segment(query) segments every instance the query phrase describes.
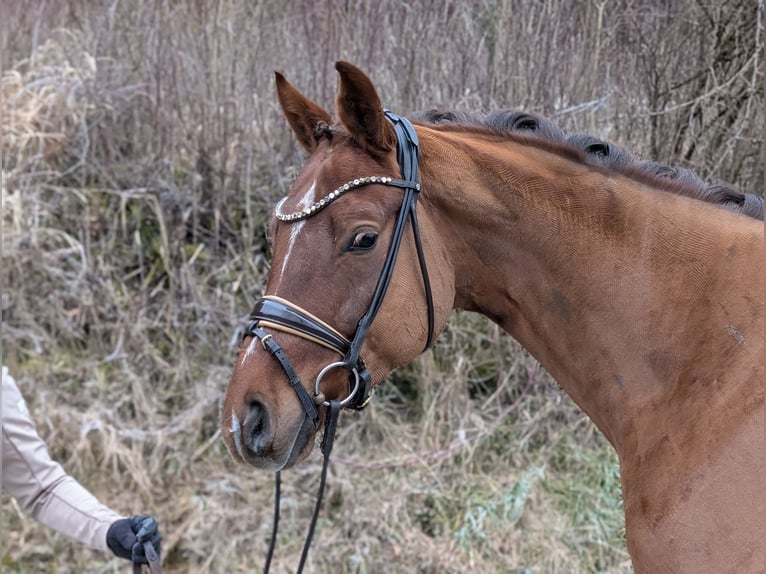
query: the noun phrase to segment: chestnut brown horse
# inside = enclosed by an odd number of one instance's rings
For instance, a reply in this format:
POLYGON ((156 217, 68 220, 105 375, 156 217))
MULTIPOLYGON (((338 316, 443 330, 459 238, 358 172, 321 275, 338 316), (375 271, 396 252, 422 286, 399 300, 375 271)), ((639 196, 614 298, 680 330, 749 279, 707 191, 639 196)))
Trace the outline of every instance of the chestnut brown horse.
POLYGON ((275 472, 307 457, 331 403, 361 407, 373 386, 394 369, 416 358, 443 329, 453 308, 475 311, 492 319, 534 355, 606 436, 619 454, 628 548, 637 572, 750 572, 763 571, 766 515, 764 507, 764 229, 761 221, 683 192, 683 183, 590 162, 583 151, 561 142, 459 122, 406 121, 384 111, 372 81, 352 64, 338 62, 337 122, 277 74, 277 93, 286 118, 309 157, 287 197, 277 206, 272 230, 273 260, 264 298, 258 302, 222 405, 222 433, 234 459, 275 472))

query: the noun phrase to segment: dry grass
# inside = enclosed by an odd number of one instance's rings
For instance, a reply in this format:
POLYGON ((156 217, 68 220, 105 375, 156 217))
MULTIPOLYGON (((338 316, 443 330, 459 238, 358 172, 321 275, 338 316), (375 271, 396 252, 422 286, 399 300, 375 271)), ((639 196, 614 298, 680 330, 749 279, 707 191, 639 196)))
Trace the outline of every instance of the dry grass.
MULTIPOLYGON (((243 319, 261 290, 269 262, 264 236, 266 216, 303 161, 273 97, 272 69, 282 69, 307 94, 329 107, 335 86, 332 62, 343 57, 363 67, 375 80, 387 105, 399 112, 440 105, 474 110, 513 107, 554 115, 565 127, 608 137, 666 163, 692 167, 705 177, 754 191, 763 179, 761 156, 763 115, 762 16, 753 2, 502 2, 282 2, 206 1, 193 3, 137 2, 99 5, 83 1, 3 6, 2 62, 3 361, 12 368, 55 458, 106 502, 123 513, 152 511, 162 523, 168 572, 253 572, 262 564, 271 525, 272 477, 233 465, 217 434, 218 402, 229 375, 243 319)), ((590 422, 517 345, 482 318, 457 313, 434 351, 389 378, 364 414, 343 414, 309 572, 630 572, 624 545, 617 458, 590 422)), ((31 522, 3 498, 3 562, 8 572, 125 572, 125 563, 85 549, 31 522)), ((289 572, 297 564, 317 484, 320 462, 318 458, 285 475, 283 517, 274 571, 289 572)))

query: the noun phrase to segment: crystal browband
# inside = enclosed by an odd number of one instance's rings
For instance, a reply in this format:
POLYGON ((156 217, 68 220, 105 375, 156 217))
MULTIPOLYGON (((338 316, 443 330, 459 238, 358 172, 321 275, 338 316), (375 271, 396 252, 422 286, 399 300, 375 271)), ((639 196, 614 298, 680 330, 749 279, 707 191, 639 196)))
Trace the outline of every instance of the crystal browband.
POLYGON ((394 186, 402 188, 410 188, 420 191, 420 184, 384 176, 370 176, 368 177, 357 178, 342 185, 305 209, 286 214, 281 212, 281 207, 287 198, 283 198, 277 205, 275 211, 275 215, 280 221, 287 222, 293 222, 307 218, 321 210, 346 193, 351 190, 371 184, 380 184, 394 186))

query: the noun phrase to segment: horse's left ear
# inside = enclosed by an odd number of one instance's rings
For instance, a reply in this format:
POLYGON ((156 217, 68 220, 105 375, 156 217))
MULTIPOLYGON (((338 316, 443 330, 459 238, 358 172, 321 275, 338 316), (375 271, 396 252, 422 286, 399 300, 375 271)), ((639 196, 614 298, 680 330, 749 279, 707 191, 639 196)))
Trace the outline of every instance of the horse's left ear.
POLYGON ((356 143, 372 154, 380 154, 394 149, 396 144, 396 135, 393 127, 384 115, 380 99, 371 81, 361 70, 346 62, 340 61, 335 65, 340 77, 340 82, 338 90, 336 103, 338 116, 343 124, 349 130, 356 143))

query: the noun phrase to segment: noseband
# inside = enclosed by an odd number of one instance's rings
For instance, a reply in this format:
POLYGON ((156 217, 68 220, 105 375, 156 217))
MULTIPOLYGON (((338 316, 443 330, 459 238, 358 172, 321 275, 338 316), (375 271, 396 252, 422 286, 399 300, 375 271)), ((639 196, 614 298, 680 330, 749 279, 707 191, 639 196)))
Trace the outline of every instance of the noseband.
MULTIPOLYGON (((358 178, 346 183, 303 210, 287 214, 281 212, 282 201, 276 208, 276 218, 287 223, 303 220, 315 214, 346 193, 361 187, 374 184, 395 187, 403 190, 402 204, 398 212, 392 237, 369 307, 358 323, 353 337, 350 341, 334 328, 294 303, 275 296, 265 296, 258 300, 252 313, 244 336, 255 336, 281 367, 315 429, 320 425, 318 407, 323 406, 327 409, 324 434, 321 448, 324 458, 317 500, 297 572, 302 572, 309 550, 323 495, 329 459, 340 409, 344 407, 360 410, 369 403, 372 391, 372 379, 361 357, 361 349, 370 327, 383 301, 391 280, 407 222, 411 222, 416 249, 424 286, 428 317, 428 330, 424 350, 428 349, 432 343, 434 328, 433 299, 416 214, 416 203, 420 188, 418 181, 418 169, 419 155, 417 134, 409 120, 385 110, 385 116, 393 124, 397 138, 397 157, 403 179, 396 179, 386 176, 374 176, 358 178), (313 397, 309 395, 283 349, 264 328, 296 335, 332 350, 342 358, 323 367, 315 377, 313 397), (337 367, 348 371, 348 395, 342 400, 327 400, 321 390, 321 381, 326 374, 337 367)), ((264 571, 269 571, 275 545, 279 519, 280 473, 277 471, 274 516, 271 540, 264 571)))
POLYGON ((433 339, 434 317, 431 289, 417 221, 416 204, 420 188, 418 181, 418 167, 419 155, 417 134, 409 120, 385 110, 386 118, 393 123, 397 137, 397 156, 403 179, 379 176, 357 178, 346 183, 305 209, 287 214, 281 212, 281 202, 276 208, 276 217, 281 221, 289 223, 303 220, 317 213, 349 191, 372 184, 396 187, 403 190, 403 198, 385 260, 368 310, 359 321, 351 342, 329 325, 294 303, 275 296, 265 296, 258 300, 252 313, 244 336, 256 336, 265 348, 279 363, 315 428, 319 426, 318 406, 330 406, 320 389, 321 379, 332 369, 343 367, 349 374, 348 396, 339 403, 344 407, 359 410, 368 405, 372 391, 372 379, 361 357, 361 349, 370 327, 382 303, 391 280, 407 221, 411 221, 417 253, 425 290, 428 313, 428 332, 424 350, 429 348, 433 339), (343 359, 326 365, 315 378, 313 397, 309 397, 289 359, 275 340, 264 331, 265 327, 299 336, 335 351, 343 359))

